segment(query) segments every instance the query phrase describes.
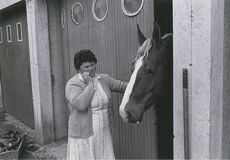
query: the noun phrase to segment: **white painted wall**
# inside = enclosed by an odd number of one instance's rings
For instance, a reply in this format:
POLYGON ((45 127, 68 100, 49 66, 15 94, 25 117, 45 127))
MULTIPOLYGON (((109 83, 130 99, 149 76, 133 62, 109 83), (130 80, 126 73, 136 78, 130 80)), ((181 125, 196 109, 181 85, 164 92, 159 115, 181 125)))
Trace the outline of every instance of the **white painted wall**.
POLYGON ((7 7, 20 1, 22 0, 0 0, 0 10, 1 10, 7 7))
POLYGON ((197 0, 191 2, 191 7, 192 11, 191 16, 191 60, 192 64, 191 71, 190 87, 191 85, 190 94, 190 100, 191 104, 189 109, 190 133, 190 158, 195 159, 210 158, 209 146, 210 144, 209 137, 210 139, 210 106, 211 94, 210 90, 211 80, 210 81, 211 73, 211 1, 205 1, 197 0))
MULTIPOLYGON (((229 83, 223 83, 223 77, 229 77, 229 69, 222 66, 229 66, 230 56, 226 53, 227 49, 224 50, 224 46, 226 39, 224 35, 230 32, 225 27, 229 22, 229 17, 224 16, 225 7, 224 3, 229 1, 227 0, 213 0, 209 1, 195 0, 173 0, 173 17, 174 47, 174 137, 174 159, 184 159, 184 140, 183 105, 182 71, 182 69, 187 68, 189 72, 189 135, 190 159, 208 159, 212 158, 219 159, 223 158, 223 148, 227 148, 229 151, 229 144, 221 144, 226 141, 222 138, 224 133, 228 139, 229 132, 223 127, 223 122, 229 121, 227 116, 223 116, 223 102, 229 104, 228 100, 223 98, 223 92, 225 97, 230 97, 230 92, 226 88, 230 87, 229 83), (224 53, 226 58, 223 57, 224 53)), ((225 110, 229 111, 230 109, 228 109, 226 104, 225 110)), ((226 127, 229 131, 230 127, 226 127)))
MULTIPOLYGON (((189 81, 191 80, 191 73, 192 67, 188 64, 191 64, 191 8, 191 0, 173 0, 173 47, 174 61, 173 65, 174 71, 173 70, 174 80, 174 112, 174 158, 177 159, 183 159, 184 157, 184 134, 183 107, 183 96, 182 75, 182 71, 183 67, 188 69, 189 81)), ((191 86, 189 82, 188 88, 189 86, 189 91, 191 90, 191 86)), ((189 99, 189 106, 191 106, 191 99, 189 99)), ((191 97, 191 95, 188 96, 191 97)))
POLYGON ((224 103, 223 95, 223 91, 225 86, 223 83, 223 76, 224 74, 223 69, 224 63, 223 65, 223 60, 224 48, 223 50, 224 42, 224 1, 226 0, 212 0, 211 3, 212 3, 211 14, 212 18, 211 19, 211 54, 211 77, 210 75, 211 82, 210 91, 211 93, 210 106, 210 157, 213 159, 218 159, 222 158, 222 133, 224 128, 223 127, 223 101, 224 103))
POLYGON ((50 46, 49 41, 48 20, 47 5, 46 0, 31 0, 26 2, 27 16, 28 32, 30 59, 31 78, 32 84, 32 90, 34 113, 34 122, 36 134, 36 139, 39 144, 46 144, 55 141, 54 128, 54 122, 52 94, 51 73, 50 62, 50 46))

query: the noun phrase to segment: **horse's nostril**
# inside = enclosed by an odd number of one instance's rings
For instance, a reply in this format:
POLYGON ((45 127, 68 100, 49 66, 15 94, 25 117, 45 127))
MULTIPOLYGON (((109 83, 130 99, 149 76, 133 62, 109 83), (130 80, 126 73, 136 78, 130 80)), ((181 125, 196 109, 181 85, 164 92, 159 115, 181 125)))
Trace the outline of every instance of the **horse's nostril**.
POLYGON ((127 118, 130 118, 131 117, 131 113, 127 111, 126 110, 126 114, 127 118))

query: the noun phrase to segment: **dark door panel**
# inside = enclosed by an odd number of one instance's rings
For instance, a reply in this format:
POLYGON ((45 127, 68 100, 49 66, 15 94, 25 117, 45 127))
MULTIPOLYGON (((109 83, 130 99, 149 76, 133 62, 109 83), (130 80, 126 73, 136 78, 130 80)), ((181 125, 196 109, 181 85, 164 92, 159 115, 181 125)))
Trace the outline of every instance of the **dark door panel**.
POLYGON ((0 44, 1 51, 0 54, 1 74, 2 90, 3 94, 4 110, 6 111, 30 127, 34 129, 34 119, 32 97, 32 93, 31 84, 29 52, 28 41, 28 37, 25 4, 11 10, 6 11, 1 14, 2 18, 1 25, 3 29, 3 34, 4 40, 2 44, 0 44), (6 36, 7 36, 6 32, 6 28, 7 24, 11 26, 12 36, 12 42, 7 42, 6 36), (17 34, 17 29, 16 25, 19 21, 21 23, 22 33, 22 41, 18 41, 17 34))

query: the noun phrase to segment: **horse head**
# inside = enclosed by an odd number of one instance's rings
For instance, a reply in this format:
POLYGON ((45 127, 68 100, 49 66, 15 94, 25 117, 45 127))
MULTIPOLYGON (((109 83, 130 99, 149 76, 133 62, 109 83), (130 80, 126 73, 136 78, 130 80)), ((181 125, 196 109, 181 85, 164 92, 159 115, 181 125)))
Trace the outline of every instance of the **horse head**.
POLYGON ((154 26, 151 38, 146 39, 144 35, 141 31, 138 24, 137 26, 138 32, 138 37, 139 47, 137 53, 137 55, 132 64, 133 71, 122 100, 119 110, 121 116, 125 122, 134 123, 140 122, 145 111, 152 106, 158 102, 162 97, 166 96, 172 86, 171 82, 172 78, 172 34, 168 34, 161 38, 161 34, 159 25, 155 21, 154 26))

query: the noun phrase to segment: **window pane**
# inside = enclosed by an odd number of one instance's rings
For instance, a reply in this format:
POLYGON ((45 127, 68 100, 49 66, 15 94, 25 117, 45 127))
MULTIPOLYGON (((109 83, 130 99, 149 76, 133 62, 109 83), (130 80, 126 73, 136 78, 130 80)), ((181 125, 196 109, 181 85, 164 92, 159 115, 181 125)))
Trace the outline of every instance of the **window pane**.
POLYGON ((3 41, 3 40, 2 27, 0 27, 0 43, 4 42, 3 41))
POLYGON ((12 42, 12 36, 11 29, 11 25, 7 25, 6 27, 7 31, 7 42, 12 42))
POLYGON ((72 21, 76 24, 80 24, 82 22, 84 14, 83 13, 83 9, 82 5, 78 2, 74 4, 71 11, 71 15, 72 21))
POLYGON ((22 41, 22 26, 21 22, 19 22, 16 24, 17 32, 17 39, 18 41, 22 41))
POLYGON ((93 3, 92 8, 92 12, 93 16, 97 21, 101 21, 104 20, 107 14, 108 10, 108 4, 107 0, 94 0, 93 3))
POLYGON ((137 15, 140 11, 144 3, 144 0, 122 0, 121 2, 122 10, 125 14, 129 16, 133 16, 137 15))

